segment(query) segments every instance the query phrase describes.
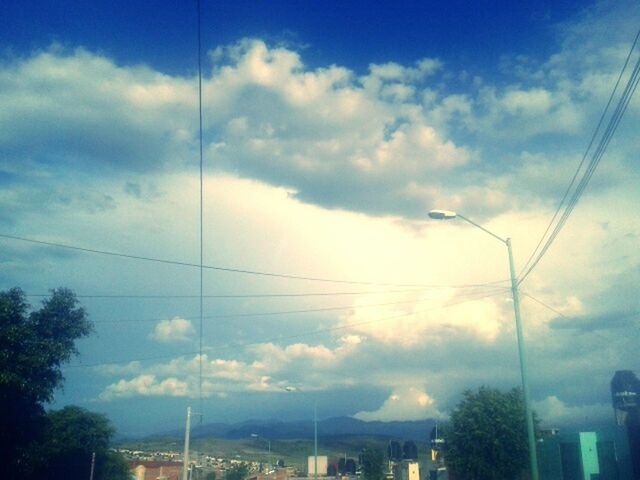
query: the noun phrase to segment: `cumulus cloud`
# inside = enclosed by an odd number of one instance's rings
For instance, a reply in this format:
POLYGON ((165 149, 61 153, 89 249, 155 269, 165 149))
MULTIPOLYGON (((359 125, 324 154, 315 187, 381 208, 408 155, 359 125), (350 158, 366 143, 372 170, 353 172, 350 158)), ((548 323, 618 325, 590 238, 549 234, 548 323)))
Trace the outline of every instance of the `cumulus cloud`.
POLYGON ((420 420, 430 418, 434 419, 443 418, 442 414, 437 408, 434 399, 430 396, 422 389, 414 387, 410 387, 395 391, 385 401, 378 410, 372 411, 362 411, 355 414, 355 418, 366 421, 399 421, 420 420))
POLYGON ((613 417, 612 405, 602 403, 583 405, 568 405, 556 396, 552 395, 540 401, 532 403, 534 410, 538 413, 539 417, 545 425, 550 426, 569 425, 582 422, 587 423, 596 423, 613 417))
POLYGON ((466 335, 485 342, 493 342, 503 330, 509 326, 509 317, 505 315, 505 295, 500 292, 494 297, 484 298, 482 291, 468 296, 452 290, 440 290, 436 296, 432 293, 427 296, 408 296, 412 299, 397 305, 381 306, 372 311, 364 305, 355 304, 352 312, 343 317, 343 325, 351 332, 367 336, 372 341, 412 348, 426 341, 444 341, 454 335, 466 335))
MULTIPOLYGON (((411 182, 424 184, 433 172, 453 170, 469 162, 472 152, 442 135, 427 122, 414 98, 415 85, 439 70, 440 61, 426 58, 409 67, 393 64, 372 67, 369 76, 357 79, 348 69, 337 67, 307 69, 298 53, 282 47, 269 47, 264 41, 246 39, 212 54, 213 70, 204 81, 207 128, 205 134, 206 150, 216 166, 245 176, 292 189, 292 194, 309 203, 379 213, 409 213, 424 209, 424 198, 412 196, 407 187, 411 182), (378 89, 365 88, 371 78, 381 83, 378 89)), ((56 47, 0 67, 0 83, 8 93, 0 114, 0 148, 38 167, 53 166, 87 170, 97 168, 104 172, 145 172, 183 169, 194 144, 193 104, 196 94, 192 80, 162 74, 143 67, 123 67, 106 58, 81 49, 69 51, 56 47)), ((141 191, 129 180, 127 192, 139 196, 141 191)))
MULTIPOLYGON (((432 207, 457 209, 502 236, 512 235, 517 266, 521 266, 544 230, 572 174, 626 54, 636 22, 603 8, 605 28, 592 16, 581 29, 564 28, 558 52, 549 58, 506 60, 500 81, 449 71, 446 63, 431 58, 407 66, 396 62, 374 65, 361 77, 346 67, 309 68, 300 52, 251 38, 214 51, 204 80, 206 162, 205 203, 207 260, 222 265, 382 283, 451 285, 499 280, 509 277, 504 247, 468 225, 426 223, 425 212, 432 207)), ((190 165, 196 157, 196 79, 162 74, 147 67, 124 66, 100 53, 56 48, 0 64, 0 220, 14 231, 53 241, 175 259, 192 259, 198 243, 196 217, 198 184, 190 165)), ((204 332, 203 395, 240 398, 248 392, 276 393, 290 386, 302 390, 376 389, 382 398, 393 392, 382 406, 352 406, 363 415, 436 415, 430 409, 447 410, 460 391, 487 383, 507 389, 519 383, 509 290, 430 289, 406 294, 377 294, 289 300, 302 310, 343 305, 343 310, 270 319, 238 318, 204 332), (319 340, 264 340, 282 334, 309 333, 319 340), (216 351, 207 347, 237 340, 239 347, 216 351), (429 392, 415 387, 417 377, 429 392)), ((594 404, 619 365, 637 365, 637 275, 638 203, 637 134, 619 131, 587 192, 562 233, 522 288, 571 319, 563 319, 523 295, 523 317, 531 360, 532 396, 544 400, 551 413, 594 404)), ((193 275, 177 267, 135 264, 123 275, 122 265, 79 254, 10 246, 0 276, 5 285, 27 283, 27 291, 43 291, 55 284, 81 285, 87 293, 113 291, 144 293, 192 292, 193 275)), ((175 395, 197 391, 200 358, 191 356, 160 363, 135 362, 98 369, 111 377, 102 399, 139 395, 175 395)), ((246 277, 239 281, 210 270, 206 287, 226 293, 312 291, 314 287, 246 277)), ((193 326, 177 317, 158 323, 150 337, 160 342, 193 339, 193 326)), ((120 358, 144 357, 145 344, 130 342, 120 358)), ((632 102, 620 128, 637 125, 638 110, 632 102)), ((131 339, 146 338, 148 324, 131 322, 131 339)), ((236 308, 259 313, 272 309, 249 300, 236 308)), ((221 314, 238 312, 223 300, 216 304, 221 314)), ((105 323, 99 327, 108 335, 117 334, 105 323)))
POLYGON ((166 396, 181 397, 186 396, 189 390, 187 383, 176 378, 167 378, 159 382, 154 375, 148 375, 144 374, 129 380, 120 380, 119 382, 109 385, 100 395, 100 399, 107 401, 120 398, 125 398, 135 396, 166 396))
MULTIPOLYGON (((297 343, 281 347, 272 343, 258 344, 248 347, 246 351, 252 360, 242 360, 219 358, 210 359, 208 355, 176 358, 168 362, 142 367, 140 362, 131 362, 125 366, 107 365, 96 368, 101 374, 109 376, 122 376, 138 374, 138 376, 130 380, 123 379, 107 387, 100 398, 106 400, 127 396, 142 395, 157 395, 176 396, 180 392, 197 390, 201 360, 203 379, 203 395, 207 397, 214 395, 226 395, 230 392, 256 391, 265 392, 282 392, 293 385, 309 390, 328 388, 345 383, 345 379, 336 372, 336 368, 350 356, 354 354, 363 340, 361 336, 350 334, 337 339, 337 346, 332 349, 322 345, 312 345, 297 343)), ((163 331, 163 335, 174 338, 174 332, 163 331)))
POLYGON ((170 320, 162 320, 155 326, 154 331, 150 334, 150 338, 162 343, 181 342, 189 341, 193 336, 195 332, 191 321, 177 317, 176 317, 170 320))

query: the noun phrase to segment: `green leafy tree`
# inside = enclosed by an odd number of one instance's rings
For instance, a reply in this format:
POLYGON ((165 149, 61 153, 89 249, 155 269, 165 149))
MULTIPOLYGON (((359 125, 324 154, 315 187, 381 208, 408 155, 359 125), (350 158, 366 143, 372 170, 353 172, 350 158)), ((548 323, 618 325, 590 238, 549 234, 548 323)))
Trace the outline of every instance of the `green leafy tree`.
POLYGON ((24 478, 31 465, 28 455, 29 450, 41 439, 47 423, 43 404, 51 400, 54 392, 62 383, 61 365, 77 353, 74 341, 89 334, 93 330, 84 309, 79 306, 74 294, 68 289, 54 289, 50 298, 46 299, 39 310, 31 311, 24 294, 18 287, 0 293, 0 445, 0 463, 3 467, 5 478, 24 478))
POLYGON ((446 464, 457 479, 490 480, 510 480, 518 477, 528 465, 528 450, 524 402, 521 390, 515 389, 505 392, 483 386, 476 392, 468 391, 464 392, 462 401, 453 409, 449 425, 445 428, 444 435, 446 442, 446 464))
POLYGON ((382 450, 375 448, 368 448, 363 451, 361 459, 362 463, 362 471, 364 480, 383 480, 385 477, 385 457, 382 450))
POLYGON ((207 473, 205 477, 206 480, 216 480, 216 473, 215 471, 211 471, 207 473))
POLYGON ((245 462, 236 463, 232 464, 230 468, 227 471, 225 475, 225 480, 244 480, 249 473, 249 467, 245 462))
POLYGON ((129 478, 126 462, 116 453, 108 450, 110 440, 115 431, 109 421, 104 415, 92 412, 76 406, 67 406, 60 410, 49 412, 43 440, 37 449, 40 471, 36 473, 35 478, 47 478, 51 480, 57 480, 86 477, 90 469, 93 454, 95 453, 95 480, 125 480, 129 478))

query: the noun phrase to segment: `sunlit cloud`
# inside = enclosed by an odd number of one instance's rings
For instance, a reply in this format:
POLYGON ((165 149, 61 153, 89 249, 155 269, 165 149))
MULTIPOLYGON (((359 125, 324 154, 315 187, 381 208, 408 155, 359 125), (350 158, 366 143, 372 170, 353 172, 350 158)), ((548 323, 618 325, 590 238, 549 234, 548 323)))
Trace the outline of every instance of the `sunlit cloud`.
POLYGON ((438 411, 435 400, 421 389, 416 387, 409 387, 393 392, 377 411, 362 411, 355 414, 355 418, 366 421, 396 421, 419 420, 428 418, 435 419, 439 419, 444 418, 442 413, 438 411))
POLYGON ((190 320, 183 319, 183 318, 176 317, 170 320, 162 320, 156 325, 152 334, 150 334, 150 338, 162 343, 181 342, 185 342, 191 340, 195 334, 195 330, 190 320))

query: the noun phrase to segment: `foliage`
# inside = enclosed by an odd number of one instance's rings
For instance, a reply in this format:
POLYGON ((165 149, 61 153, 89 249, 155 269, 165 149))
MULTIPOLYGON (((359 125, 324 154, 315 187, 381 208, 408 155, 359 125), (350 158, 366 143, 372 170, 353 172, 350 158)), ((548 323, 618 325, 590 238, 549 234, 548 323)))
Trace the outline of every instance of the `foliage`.
POLYGON ((362 454, 362 469, 364 480, 383 480, 385 477, 385 463, 384 454, 382 450, 375 448, 366 448, 362 454))
POLYGON ((205 477, 205 480, 216 480, 216 473, 215 471, 211 471, 207 473, 205 477))
POLYGON ((83 308, 79 307, 74 294, 68 289, 54 289, 50 298, 46 299, 39 310, 29 312, 24 292, 17 287, 0 293, 0 443, 3 447, 0 451, 0 459, 7 478, 15 478, 23 475, 28 467, 27 450, 41 438, 46 425, 43 403, 51 400, 54 392, 62 383, 61 365, 77 353, 74 341, 89 334, 92 328, 83 308))
POLYGON ((108 419, 103 415, 85 410, 76 406, 67 406, 61 410, 49 412, 47 416, 48 420, 43 440, 37 451, 40 462, 39 468, 41 471, 34 476, 41 478, 47 478, 51 480, 86 477, 91 465, 92 453, 96 454, 95 475, 96 480, 126 480, 128 476, 128 467, 119 455, 108 450, 109 440, 115 432, 108 419))
POLYGON ((528 466, 528 450, 524 401, 521 391, 515 388, 507 392, 482 386, 477 392, 465 391, 461 402, 456 406, 451 415, 451 420, 444 432, 446 444, 446 463, 457 479, 492 480, 509 480, 517 477, 528 466))
POLYGON ((243 462, 239 462, 241 463, 236 463, 231 466, 227 471, 225 476, 225 480, 242 480, 248 475, 249 471, 249 466, 243 462))

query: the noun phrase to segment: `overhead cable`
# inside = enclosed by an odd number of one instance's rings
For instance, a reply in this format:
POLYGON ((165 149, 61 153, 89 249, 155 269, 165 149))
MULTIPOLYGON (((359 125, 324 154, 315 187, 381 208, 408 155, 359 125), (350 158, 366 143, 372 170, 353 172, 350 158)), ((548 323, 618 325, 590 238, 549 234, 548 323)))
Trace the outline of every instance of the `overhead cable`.
MULTIPOLYGON (((419 293, 428 291, 429 289, 410 288, 412 289, 390 290, 346 291, 331 292, 287 293, 267 293, 245 294, 223 294, 203 295, 203 298, 222 299, 272 298, 310 297, 370 295, 383 294, 408 293, 414 292, 419 293)), ((188 299, 199 298, 199 295, 163 295, 159 294, 141 295, 113 294, 76 294, 75 298, 100 299, 188 299)), ((38 294, 25 294, 26 297, 48 297, 52 294, 36 293, 38 294)), ((483 284, 481 285, 473 286, 473 288, 495 288, 495 284, 483 284)), ((430 289, 451 289, 455 287, 443 285, 430 287, 430 289)))
MULTIPOLYGON (((251 317, 272 316, 298 314, 314 313, 364 308, 368 308, 409 304, 418 304, 433 301, 438 299, 428 298, 430 299, 412 300, 407 300, 395 302, 389 302, 373 304, 351 305, 289 310, 280 311, 252 312, 221 314, 201 317, 204 319, 213 319, 236 318, 251 317)), ((119 323, 141 323, 156 322, 164 320, 169 320, 165 317, 159 318, 135 320, 104 320, 95 322, 97 325, 119 323)), ((460 295, 459 298, 463 298, 475 296, 479 294, 489 294, 502 292, 511 290, 507 287, 502 288, 498 288, 488 292, 477 292, 460 295)), ((178 317, 187 320, 194 319, 197 317, 182 316, 178 317)))
MULTIPOLYGON (((440 288, 469 288, 501 283, 505 282, 505 280, 500 280, 474 284, 448 285, 450 286, 422 284, 381 282, 346 280, 269 272, 209 265, 203 265, 202 269, 234 273, 286 279, 341 284, 399 287, 440 288)), ((35 244, 84 252, 122 258, 152 262, 179 266, 200 268, 200 264, 137 255, 120 253, 116 252, 83 247, 34 239, 1 233, 0 238, 8 239, 35 244)))
POLYGON ((523 282, 536 266, 545 254, 564 226, 581 197, 604 154, 624 114, 640 80, 640 57, 636 62, 618 102, 582 176, 572 193, 569 197, 571 191, 595 140, 623 75, 640 36, 639 29, 608 102, 585 153, 563 197, 536 248, 526 263, 519 277, 519 283, 523 282), (557 221, 551 233, 547 235, 563 206, 565 207, 563 213, 557 221), (542 243, 546 236, 546 242, 542 243))
MULTIPOLYGON (((431 311, 448 308, 467 303, 488 298, 504 293, 504 289, 500 291, 489 293, 485 292, 481 295, 463 300, 450 302, 443 305, 422 310, 405 313, 377 319, 348 323, 332 327, 294 334, 286 336, 279 336, 264 339, 258 342, 234 342, 217 344, 206 348, 207 351, 219 350, 258 345, 271 342, 275 342, 313 336, 317 335, 364 325, 387 321, 426 313, 431 311)), ((122 364, 127 363, 170 358, 183 357, 189 355, 197 355, 199 351, 190 351, 177 354, 172 354, 144 357, 115 361, 85 364, 80 364, 66 365, 65 368, 84 368, 122 364)))

